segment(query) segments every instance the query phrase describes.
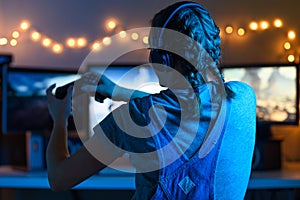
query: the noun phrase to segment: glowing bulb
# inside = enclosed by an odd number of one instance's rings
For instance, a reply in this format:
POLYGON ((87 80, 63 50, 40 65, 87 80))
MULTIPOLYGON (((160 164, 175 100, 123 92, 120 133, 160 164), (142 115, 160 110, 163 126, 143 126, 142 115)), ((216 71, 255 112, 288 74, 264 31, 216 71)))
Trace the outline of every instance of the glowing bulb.
POLYGON ((81 47, 85 47, 87 43, 87 39, 82 37, 83 38, 79 38, 77 41, 77 43, 78 47, 83 48, 81 47))
POLYGON ((138 33, 132 33, 131 36, 132 40, 138 40, 139 36, 138 33))
POLYGON ((265 30, 269 28, 269 22, 265 21, 261 21, 260 24, 260 28, 263 30, 265 30))
POLYGON ((286 50, 290 50, 291 49, 291 45, 290 42, 285 42, 284 45, 284 49, 286 50))
POLYGON ((149 39, 148 36, 144 36, 143 38, 143 42, 144 44, 148 44, 149 43, 149 39))
POLYGON ((70 38, 66 40, 68 41, 66 43, 68 47, 74 48, 76 43, 74 38, 70 38))
POLYGON ((226 26, 225 31, 227 34, 232 34, 233 32, 233 27, 231 26, 226 26))
POLYGON ((7 45, 8 41, 7 38, 0 38, 0 46, 2 46, 7 45))
POLYGON ((31 33, 31 38, 33 41, 37 41, 40 40, 41 36, 41 34, 39 32, 35 31, 31 33))
POLYGON ((54 53, 60 54, 61 52, 62 54, 63 49, 62 45, 58 44, 54 44, 56 45, 53 45, 52 49, 54 53))
POLYGON ((111 38, 109 37, 104 37, 102 41, 104 45, 108 46, 109 45, 111 44, 111 38))
POLYGON ((291 55, 288 56, 288 61, 290 62, 294 62, 295 60, 295 56, 291 54, 291 55))
POLYGON ((275 19, 273 25, 274 23, 274 27, 279 28, 281 28, 283 25, 283 23, 281 19, 275 19))
POLYGON ((97 51, 101 50, 101 43, 99 42, 94 42, 92 46, 92 50, 96 50, 97 51))
POLYGON ((25 31, 26 30, 28 30, 30 26, 30 23, 27 21, 22 21, 20 25, 20 28, 25 31))
POLYGON ((244 28, 239 28, 237 32, 237 33, 239 36, 243 36, 247 33, 246 32, 244 28))
POLYGON ((250 22, 249 26, 250 30, 257 30, 258 29, 258 25, 257 22, 250 22))
POLYGON ((107 27, 109 30, 113 30, 116 26, 116 22, 113 20, 111 20, 107 22, 107 27))
POLYGON ((288 32, 288 38, 292 40, 296 38, 296 34, 295 31, 291 30, 288 32))
POLYGON ((12 39, 10 42, 10 45, 13 47, 17 46, 18 43, 16 39, 12 39))
POLYGON ((120 31, 119 34, 120 39, 121 38, 125 38, 127 35, 126 31, 120 31))
POLYGON ((20 33, 17 31, 13 31, 12 33, 12 37, 16 39, 20 37, 20 33))
POLYGON ((50 46, 52 42, 51 39, 47 38, 45 38, 45 40, 44 38, 42 42, 43 46, 48 47, 50 46))
POLYGON ((106 20, 105 25, 105 29, 108 31, 113 31, 117 26, 117 20, 113 18, 109 18, 111 19, 106 20))

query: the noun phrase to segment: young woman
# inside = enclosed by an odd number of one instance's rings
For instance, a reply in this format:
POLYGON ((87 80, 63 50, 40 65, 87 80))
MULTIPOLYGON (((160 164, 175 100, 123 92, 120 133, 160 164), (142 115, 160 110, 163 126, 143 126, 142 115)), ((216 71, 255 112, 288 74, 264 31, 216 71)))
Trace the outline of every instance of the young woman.
POLYGON ((82 78, 86 84, 80 88, 89 94, 96 92, 105 97, 128 102, 112 112, 94 128, 94 135, 73 155, 69 155, 67 145, 67 120, 71 112, 71 100, 72 92, 70 87, 67 97, 61 100, 54 97, 51 92, 55 86, 51 86, 47 91, 49 102, 49 110, 54 121, 54 125, 47 151, 47 165, 50 187, 56 191, 69 189, 107 166, 125 153, 129 154, 131 162, 136 169, 136 192, 133 199, 243 199, 249 179, 254 143, 256 110, 255 95, 251 87, 241 82, 224 82, 223 78, 218 67, 220 63, 220 42, 219 29, 204 7, 194 2, 178 2, 162 10, 153 17, 149 38, 150 42, 150 52, 149 59, 159 79, 160 84, 168 88, 157 94, 150 94, 140 91, 135 91, 119 86, 103 75, 87 73, 82 78), (91 84, 90 79, 97 80, 98 86, 91 84))

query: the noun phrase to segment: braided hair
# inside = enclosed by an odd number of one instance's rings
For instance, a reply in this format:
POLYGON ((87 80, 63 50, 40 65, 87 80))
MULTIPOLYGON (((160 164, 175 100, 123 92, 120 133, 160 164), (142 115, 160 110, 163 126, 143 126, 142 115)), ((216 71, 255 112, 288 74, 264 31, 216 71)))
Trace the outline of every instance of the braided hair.
MULTIPOLYGON (((185 41, 178 41, 174 42, 174 45, 185 44, 180 47, 183 55, 188 55, 194 59, 196 59, 196 66, 191 65, 187 60, 173 53, 169 52, 176 61, 176 62, 180 62, 183 67, 184 74, 194 89, 204 84, 208 77, 208 72, 219 80, 223 80, 222 83, 215 83, 218 84, 223 84, 225 88, 226 96, 230 98, 234 96, 233 92, 224 84, 224 80, 219 68, 221 56, 221 51, 220 47, 221 41, 219 33, 221 32, 206 9, 200 5, 198 6, 187 6, 177 11, 172 17, 165 28, 177 31, 187 36, 195 41, 198 45, 189 45, 189 43, 185 41)), ((151 27, 163 27, 167 19, 175 9, 184 4, 189 3, 195 3, 193 2, 182 1, 174 4, 162 10, 154 16, 151 27)))

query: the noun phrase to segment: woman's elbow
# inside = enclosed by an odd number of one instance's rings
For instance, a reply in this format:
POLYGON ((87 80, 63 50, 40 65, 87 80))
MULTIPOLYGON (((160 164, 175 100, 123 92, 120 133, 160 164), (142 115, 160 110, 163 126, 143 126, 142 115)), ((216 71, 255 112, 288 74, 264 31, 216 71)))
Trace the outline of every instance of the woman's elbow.
POLYGON ((65 180, 62 179, 61 176, 55 175, 57 176, 54 176, 50 174, 48 174, 48 182, 51 190, 55 192, 59 192, 68 190, 69 189, 71 188, 69 187, 68 187, 65 181, 65 180))

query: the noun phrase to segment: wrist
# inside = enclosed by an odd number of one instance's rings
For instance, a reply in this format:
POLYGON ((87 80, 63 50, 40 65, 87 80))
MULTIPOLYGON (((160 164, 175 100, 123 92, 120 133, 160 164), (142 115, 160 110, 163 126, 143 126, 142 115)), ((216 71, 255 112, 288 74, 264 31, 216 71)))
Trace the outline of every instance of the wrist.
POLYGON ((53 128, 56 129, 67 129, 68 125, 68 120, 61 120, 59 121, 54 121, 53 128))
POLYGON ((111 98, 112 100, 119 101, 124 101, 126 99, 125 94, 126 92, 125 91, 126 89, 120 86, 116 85, 115 85, 112 91, 111 98))

